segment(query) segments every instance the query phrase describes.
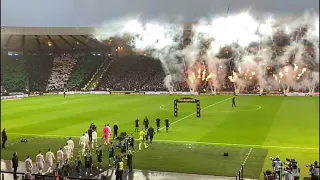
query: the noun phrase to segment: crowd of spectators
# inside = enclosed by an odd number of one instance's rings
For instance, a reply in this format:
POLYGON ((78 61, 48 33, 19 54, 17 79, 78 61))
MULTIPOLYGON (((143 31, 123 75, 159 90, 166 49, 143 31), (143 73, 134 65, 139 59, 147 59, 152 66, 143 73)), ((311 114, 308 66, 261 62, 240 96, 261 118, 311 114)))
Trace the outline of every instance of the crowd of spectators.
POLYGON ((70 90, 79 90, 85 86, 85 84, 89 81, 92 76, 96 71, 103 61, 103 57, 102 56, 98 56, 90 55, 87 54, 87 55, 80 56, 78 59, 75 71, 73 72, 69 81, 67 85, 67 89, 70 90))
POLYGON ((54 56, 46 55, 33 55, 29 56, 23 56, 26 60, 26 66, 28 74, 29 86, 29 91, 32 92, 36 92, 45 91, 52 67, 53 61, 54 56))
POLYGON ((75 66, 77 62, 77 59, 79 55, 64 54, 60 56, 56 56, 53 60, 53 65, 50 76, 48 82, 47 90, 50 91, 58 90, 62 90, 66 87, 67 83, 71 76, 73 72, 75 66))
POLYGON ((1 69, 2 85, 6 91, 11 92, 22 92, 25 90, 26 86, 26 77, 27 72, 25 66, 25 61, 22 57, 16 56, 1 56, 1 69))
POLYGON ((109 69, 100 86, 104 88, 108 88, 111 90, 141 90, 144 84, 154 76, 156 72, 157 67, 161 67, 160 62, 149 58, 144 56, 126 56, 114 61, 109 68, 109 69))

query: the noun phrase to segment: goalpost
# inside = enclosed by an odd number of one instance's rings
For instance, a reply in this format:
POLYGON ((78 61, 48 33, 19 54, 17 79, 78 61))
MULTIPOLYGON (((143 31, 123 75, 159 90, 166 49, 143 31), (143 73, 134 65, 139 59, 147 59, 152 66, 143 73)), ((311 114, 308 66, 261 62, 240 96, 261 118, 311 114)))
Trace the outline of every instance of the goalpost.
POLYGON ((182 98, 174 100, 174 116, 177 117, 178 115, 178 103, 196 103, 196 114, 198 118, 201 116, 201 113, 200 100, 192 98, 182 98))

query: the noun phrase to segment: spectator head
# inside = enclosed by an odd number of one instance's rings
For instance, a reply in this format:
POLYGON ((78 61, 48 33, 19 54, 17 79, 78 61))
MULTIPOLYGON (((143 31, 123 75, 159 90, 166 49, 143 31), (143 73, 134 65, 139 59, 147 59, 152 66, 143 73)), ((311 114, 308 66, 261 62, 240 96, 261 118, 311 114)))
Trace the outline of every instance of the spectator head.
POLYGON ((28 172, 26 172, 24 176, 24 179, 27 180, 31 180, 31 174, 28 172))

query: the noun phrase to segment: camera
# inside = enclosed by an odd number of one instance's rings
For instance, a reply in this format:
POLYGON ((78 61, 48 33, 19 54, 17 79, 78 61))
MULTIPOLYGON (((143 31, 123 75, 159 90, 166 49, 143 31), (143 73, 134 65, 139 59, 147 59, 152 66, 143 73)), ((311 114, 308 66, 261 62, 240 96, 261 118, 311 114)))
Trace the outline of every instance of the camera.
POLYGON ((306 165, 306 167, 313 167, 315 165, 313 164, 308 164, 310 165, 306 165))

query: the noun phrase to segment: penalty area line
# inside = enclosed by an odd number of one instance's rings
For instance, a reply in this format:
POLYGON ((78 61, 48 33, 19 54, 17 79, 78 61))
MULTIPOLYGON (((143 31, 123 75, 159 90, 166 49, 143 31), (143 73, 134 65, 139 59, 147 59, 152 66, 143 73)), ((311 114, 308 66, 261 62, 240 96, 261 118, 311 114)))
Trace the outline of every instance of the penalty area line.
MULTIPOLYGON (((203 108, 200 110, 202 111, 211 107, 219 104, 233 98, 234 97, 230 97, 228 98, 227 98, 221 101, 214 103, 203 108)), ((179 122, 187 118, 196 114, 196 112, 192 113, 186 116, 171 123, 170 122, 170 126, 179 122)), ((162 127, 161 126, 160 130, 164 129, 165 127, 166 126, 162 127)))

